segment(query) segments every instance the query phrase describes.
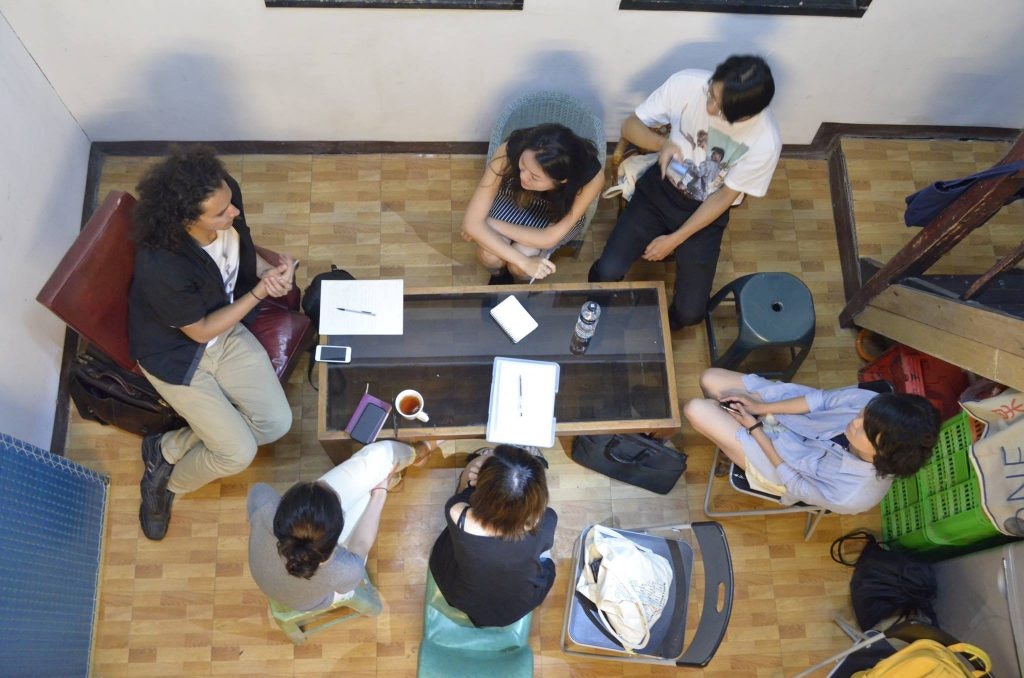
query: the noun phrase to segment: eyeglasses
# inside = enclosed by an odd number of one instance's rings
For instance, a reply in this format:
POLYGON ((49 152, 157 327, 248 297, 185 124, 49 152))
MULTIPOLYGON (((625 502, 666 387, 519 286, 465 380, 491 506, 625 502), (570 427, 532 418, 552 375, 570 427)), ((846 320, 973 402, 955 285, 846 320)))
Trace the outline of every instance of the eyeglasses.
POLYGON ((725 117, 720 103, 714 94, 713 87, 713 81, 709 79, 704 87, 704 91, 709 109, 713 107, 715 117, 723 118, 725 117))

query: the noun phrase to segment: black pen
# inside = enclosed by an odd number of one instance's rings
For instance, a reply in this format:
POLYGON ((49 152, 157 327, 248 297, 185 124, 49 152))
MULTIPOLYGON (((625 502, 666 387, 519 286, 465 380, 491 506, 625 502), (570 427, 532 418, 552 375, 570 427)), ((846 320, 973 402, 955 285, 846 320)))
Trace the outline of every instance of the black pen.
POLYGON ((519 416, 522 417, 523 415, 523 379, 521 374, 518 379, 519 391, 519 397, 518 401, 519 411, 519 416))
POLYGON ((341 307, 336 307, 339 311, 355 313, 373 316, 375 316, 374 312, 363 310, 350 309, 341 307))

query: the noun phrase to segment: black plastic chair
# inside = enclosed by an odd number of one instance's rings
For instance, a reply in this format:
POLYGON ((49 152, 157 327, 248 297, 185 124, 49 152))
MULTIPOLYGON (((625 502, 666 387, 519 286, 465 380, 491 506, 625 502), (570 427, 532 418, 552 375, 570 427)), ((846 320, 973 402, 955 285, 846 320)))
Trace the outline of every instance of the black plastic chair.
POLYGON ((729 623, 734 593, 733 571, 728 543, 721 525, 714 522, 693 523, 641 528, 636 530, 614 529, 618 533, 666 558, 673 568, 673 578, 668 602, 661 616, 651 628, 650 639, 645 647, 633 652, 626 651, 598 620, 596 609, 592 602, 575 590, 583 566, 586 536, 594 525, 585 528, 575 543, 561 642, 563 652, 573 655, 617 661, 654 663, 687 667, 702 667, 707 665, 719 647, 729 623), (695 631, 687 638, 687 618, 692 614, 700 614, 695 631), (692 576, 697 555, 703 567, 704 579, 698 582, 692 576), (668 534, 661 537, 653 532, 668 534))

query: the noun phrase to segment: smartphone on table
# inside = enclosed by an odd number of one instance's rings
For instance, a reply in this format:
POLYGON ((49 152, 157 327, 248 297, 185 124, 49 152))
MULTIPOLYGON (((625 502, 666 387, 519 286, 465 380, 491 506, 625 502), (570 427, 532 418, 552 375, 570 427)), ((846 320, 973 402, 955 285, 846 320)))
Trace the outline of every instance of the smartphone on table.
POLYGON ((351 347, 343 346, 320 345, 316 347, 315 359, 320 362, 335 363, 349 363, 351 359, 351 347))
POLYGON ((391 410, 391 405, 367 393, 363 396, 345 429, 352 439, 365 444, 369 444, 374 441, 382 428, 391 410))

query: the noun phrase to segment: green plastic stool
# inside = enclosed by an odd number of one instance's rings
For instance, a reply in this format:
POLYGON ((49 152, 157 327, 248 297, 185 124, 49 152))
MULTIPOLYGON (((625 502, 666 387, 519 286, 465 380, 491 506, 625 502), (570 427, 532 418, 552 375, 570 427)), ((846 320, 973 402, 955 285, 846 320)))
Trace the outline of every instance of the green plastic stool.
POLYGON ((533 654, 528 644, 532 612, 510 625, 503 627, 475 627, 466 614, 450 606, 439 591, 428 569, 423 628, 423 639, 419 651, 417 677, 422 678, 446 678, 487 676, 493 678, 530 678, 533 674, 533 654))
POLYGON ((723 286, 709 301, 705 317, 705 323, 712 367, 736 370, 748 355, 759 349, 776 347, 788 349, 791 362, 783 369, 775 371, 757 371, 762 377, 790 381, 808 354, 815 336, 815 312, 811 293, 801 280, 791 274, 780 272, 767 272, 743 276, 723 286), (720 355, 711 317, 712 311, 730 295, 733 297, 739 332, 734 342, 720 355))
POLYGON ((268 611, 269 617, 285 634, 293 644, 299 645, 305 642, 310 635, 327 629, 341 622, 360 616, 378 616, 383 608, 379 594, 370 581, 364 579, 348 598, 342 600, 327 608, 311 611, 295 611, 270 599, 268 611), (321 621, 324 616, 348 608, 350 612, 321 621))

